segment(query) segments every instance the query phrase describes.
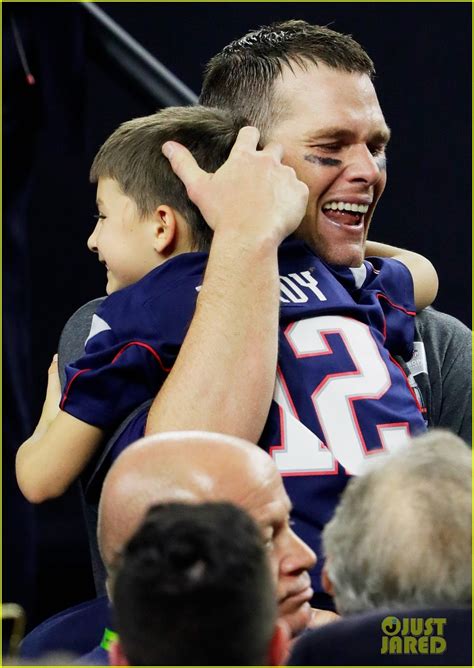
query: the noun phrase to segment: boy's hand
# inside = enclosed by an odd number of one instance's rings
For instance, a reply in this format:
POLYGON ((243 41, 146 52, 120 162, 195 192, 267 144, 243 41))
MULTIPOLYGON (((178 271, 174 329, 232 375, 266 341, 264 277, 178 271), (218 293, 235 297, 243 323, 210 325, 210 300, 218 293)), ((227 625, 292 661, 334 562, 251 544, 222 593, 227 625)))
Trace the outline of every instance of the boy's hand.
POLYGON ((39 427, 47 428, 49 424, 53 421, 59 411, 59 406, 61 398, 61 390, 58 367, 58 355, 55 353, 48 370, 48 381, 47 385, 46 396, 38 426, 39 427))
POLYGON ((189 197, 198 207, 209 226, 215 231, 237 235, 242 243, 262 242, 269 239, 278 244, 297 228, 305 213, 308 197, 308 187, 298 179, 293 169, 281 163, 283 148, 277 144, 269 144, 262 150, 257 150, 259 131, 254 127, 244 127, 240 131, 227 161, 213 174, 207 173, 200 168, 190 152, 177 142, 166 142, 163 146, 163 153, 170 161, 173 170, 184 183, 189 197))

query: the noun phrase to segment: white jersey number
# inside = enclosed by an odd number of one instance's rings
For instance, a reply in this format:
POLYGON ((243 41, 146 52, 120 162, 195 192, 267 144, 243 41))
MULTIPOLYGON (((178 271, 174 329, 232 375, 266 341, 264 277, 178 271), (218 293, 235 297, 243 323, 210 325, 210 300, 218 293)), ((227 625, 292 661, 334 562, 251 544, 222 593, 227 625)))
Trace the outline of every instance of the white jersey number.
POLYGON ((327 334, 339 334, 355 366, 355 370, 328 374, 312 393, 311 398, 325 438, 325 444, 312 432, 300 422, 282 374, 278 371, 274 399, 280 405, 281 433, 281 445, 271 449, 271 453, 282 475, 312 475, 337 473, 337 461, 351 474, 358 474, 362 469, 367 457, 400 449, 409 435, 408 422, 377 425, 381 447, 377 450, 367 451, 352 403, 361 399, 380 399, 390 387, 391 381, 387 367, 381 356, 368 326, 356 320, 341 316, 329 315, 298 321, 290 325, 284 333, 296 357, 300 358, 334 354, 326 338, 327 334))

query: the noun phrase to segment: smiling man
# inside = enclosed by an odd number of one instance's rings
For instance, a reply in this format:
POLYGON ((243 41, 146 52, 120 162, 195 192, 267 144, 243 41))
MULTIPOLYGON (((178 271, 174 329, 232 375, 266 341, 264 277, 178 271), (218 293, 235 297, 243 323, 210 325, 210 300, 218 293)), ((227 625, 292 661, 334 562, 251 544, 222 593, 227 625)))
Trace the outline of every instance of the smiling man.
MULTIPOLYGON (((384 151, 389 134, 371 82, 373 63, 352 38, 300 21, 292 21, 257 30, 225 48, 208 66, 201 100, 205 104, 237 110, 261 131, 245 127, 245 143, 215 175, 202 172, 185 149, 169 142, 163 148, 174 170, 186 184, 188 194, 215 232, 196 308, 176 362, 149 410, 143 411, 120 435, 113 446, 119 451, 146 433, 194 429, 237 435, 268 449, 282 474, 291 501, 296 533, 319 555, 319 538, 351 473, 356 473, 366 460, 396 449, 408 434, 425 429, 419 403, 392 353, 410 357, 413 340, 414 301, 423 307, 434 297, 414 294, 412 277, 397 263, 361 262, 368 250, 367 231, 386 179, 384 151), (310 197, 299 231, 277 249, 290 230, 280 233, 288 198, 287 188, 276 185, 270 167, 278 167, 281 158, 306 184, 310 197), (272 157, 255 172, 251 164, 272 157), (260 136, 264 150, 255 150, 260 136)), ((330 608, 333 602, 323 595, 318 570, 312 572, 313 606, 330 608)), ((289 595, 288 604, 309 592, 304 581, 289 595)), ((399 251, 371 244, 370 252, 377 255, 397 255, 399 251)), ((402 253, 411 273, 410 253, 402 253)), ((245 479, 235 477, 239 487, 245 479)))
POLYGON ((296 234, 314 248, 321 258, 333 264, 359 267, 364 259, 366 239, 374 209, 386 185, 385 150, 390 134, 379 105, 375 91, 368 74, 335 70, 321 63, 317 66, 308 65, 307 69, 285 67, 275 83, 274 94, 279 106, 285 110, 280 121, 268 129, 268 140, 282 144, 285 150, 283 161, 294 168, 299 179, 309 186, 309 201, 306 214, 296 234))
POLYGON ((347 266, 360 267, 365 254, 365 242, 374 210, 386 184, 385 151, 390 135, 371 79, 375 72, 373 62, 358 43, 350 37, 320 26, 312 26, 303 21, 287 21, 254 31, 227 46, 208 63, 206 70, 200 100, 204 105, 239 110, 260 129, 263 143, 276 142, 284 146, 283 162, 294 168, 299 179, 306 183, 309 189, 309 199, 306 214, 297 233, 327 262, 347 266))
MULTIPOLYGON (((301 21, 290 21, 261 28, 228 45, 210 61, 206 69, 200 102, 209 106, 238 111, 260 130, 260 145, 281 147, 282 163, 292 168, 309 191, 307 210, 295 232, 279 248, 280 300, 280 326, 275 394, 259 443, 273 456, 293 505, 294 530, 320 555, 320 532, 330 517, 350 474, 358 473, 369 459, 397 449, 407 436, 425 430, 423 410, 394 354, 409 360, 413 350, 415 305, 418 310, 431 303, 437 291, 430 263, 412 253, 366 241, 370 223, 386 182, 385 149, 391 135, 379 105, 372 81, 375 66, 360 45, 348 36, 301 21), (366 254, 380 256, 364 262, 366 254), (400 261, 384 260, 388 255, 400 261)), ((169 155, 174 172, 186 183, 188 193, 208 221, 216 201, 218 175, 203 174, 186 150, 174 144, 169 155)), ((189 377, 177 380, 185 368, 183 362, 171 375, 149 411, 146 433, 183 427, 183 412, 175 399, 189 393, 189 377)), ((203 373, 210 373, 228 349, 256 290, 233 314, 233 321, 226 324, 227 341, 220 342, 203 373)), ((321 590, 320 573, 322 558, 312 573, 315 607, 330 607, 332 603, 321 590)), ((218 308, 214 292, 214 313, 208 313, 208 323, 220 321, 230 308, 218 308)), ((194 362, 203 351, 203 336, 194 347, 194 362)), ((240 264, 238 257, 227 273, 237 283, 233 273, 240 264)), ((242 395, 237 391, 230 393, 238 406, 242 395)), ((253 240, 251 227, 245 239, 247 248, 253 240)), ((261 330, 258 340, 260 346, 268 332, 261 330)), ((235 348, 235 360, 244 358, 241 351, 235 348)), ((186 341, 180 354, 190 351, 186 341)), ((220 425, 219 432, 234 428, 220 425)))
MULTIPOLYGON (((389 132, 374 89, 375 65, 363 48, 350 36, 300 20, 291 20, 271 24, 250 32, 226 46, 210 60, 206 68, 200 99, 201 104, 224 108, 243 114, 261 130, 263 144, 270 140, 282 142, 284 162, 293 167, 310 192, 306 216, 298 234, 326 261, 340 265, 358 267, 364 252, 363 245, 377 202, 385 187, 386 177, 384 149, 389 138, 389 132), (348 206, 358 205, 364 220, 359 221, 348 213, 348 206)), ((415 323, 415 354, 409 364, 423 397, 428 425, 450 429, 471 445, 471 331, 457 319, 432 309, 424 309, 417 317, 415 323)), ((381 247, 367 246, 365 254, 385 254, 381 247)))

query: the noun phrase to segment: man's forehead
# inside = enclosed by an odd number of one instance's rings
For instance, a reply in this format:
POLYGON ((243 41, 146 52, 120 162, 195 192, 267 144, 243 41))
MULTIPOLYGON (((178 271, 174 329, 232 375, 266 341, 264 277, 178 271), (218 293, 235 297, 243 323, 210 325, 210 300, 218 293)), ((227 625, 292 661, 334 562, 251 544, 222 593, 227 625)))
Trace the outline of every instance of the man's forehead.
POLYGON ((326 93, 331 90, 347 86, 348 82, 356 83, 359 88, 366 93, 373 94, 375 90, 371 77, 366 73, 358 71, 349 71, 341 68, 331 67, 321 62, 317 63, 303 59, 301 62, 290 61, 288 64, 283 64, 279 74, 276 78, 274 85, 276 90, 283 91, 294 91, 300 88, 307 93, 318 93, 320 89, 324 90, 326 93), (308 88, 307 86, 308 82, 312 82, 315 86, 308 88))
POLYGON ((285 66, 274 84, 276 110, 278 119, 276 125, 289 122, 311 124, 313 131, 329 126, 344 130, 356 124, 364 124, 379 132, 388 130, 373 84, 369 76, 358 72, 349 72, 310 63, 307 68, 296 66, 292 68, 285 66))
POLYGON ((270 527, 274 528, 287 523, 289 519, 292 506, 288 501, 279 500, 259 507, 250 513, 261 529, 264 530, 270 527))
POLYGON ((291 502, 282 485, 276 486, 271 490, 260 490, 260 492, 248 497, 245 502, 245 506, 247 510, 258 524, 263 528, 284 522, 288 519, 292 508, 291 502))

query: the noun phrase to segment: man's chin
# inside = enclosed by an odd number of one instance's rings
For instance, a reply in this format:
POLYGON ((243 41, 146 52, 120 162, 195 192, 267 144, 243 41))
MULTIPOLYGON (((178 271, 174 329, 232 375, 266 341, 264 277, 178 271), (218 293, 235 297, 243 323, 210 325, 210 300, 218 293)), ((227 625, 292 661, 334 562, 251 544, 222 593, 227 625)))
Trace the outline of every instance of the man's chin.
POLYGON ((290 629, 291 637, 294 637, 300 634, 310 624, 312 617, 312 609, 309 601, 297 606, 293 611, 283 612, 283 611, 279 614, 279 618, 284 620, 290 629))
POLYGON ((366 221, 363 229, 353 234, 347 231, 344 227, 336 226, 324 217, 311 225, 311 223, 302 224, 294 236, 306 242, 316 255, 329 264, 350 267, 357 267, 361 265, 364 259, 365 249, 365 243, 369 227, 370 221, 366 221))
POLYGON ((363 262, 365 255, 365 243, 360 241, 351 243, 328 243, 322 239, 314 239, 310 240, 306 239, 306 242, 317 256, 327 263, 333 265, 349 267, 359 267, 363 262))
POLYGON ((329 264, 338 266, 351 267, 360 267, 364 259, 364 249, 360 246, 352 246, 348 248, 327 249, 325 252, 317 253, 319 257, 329 264))

